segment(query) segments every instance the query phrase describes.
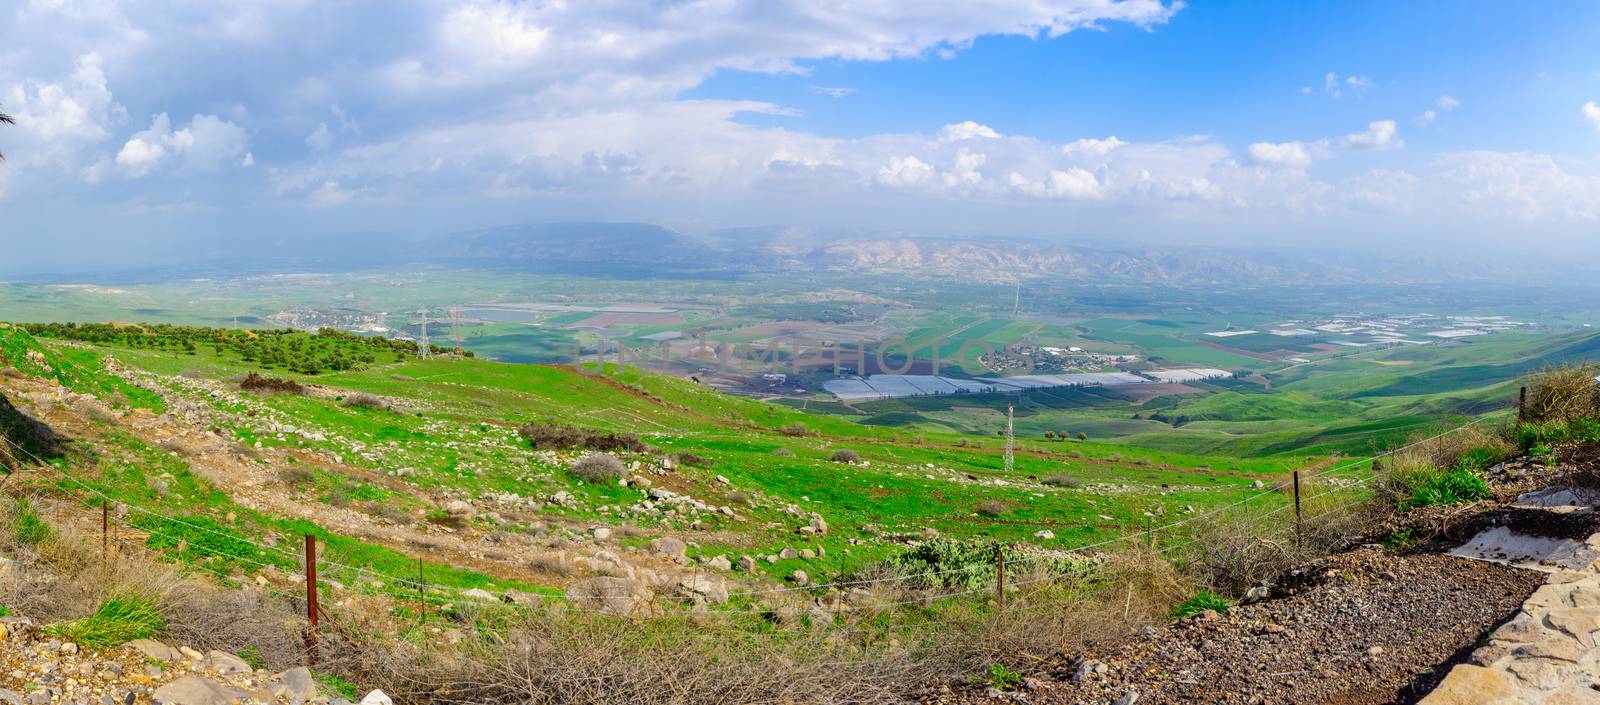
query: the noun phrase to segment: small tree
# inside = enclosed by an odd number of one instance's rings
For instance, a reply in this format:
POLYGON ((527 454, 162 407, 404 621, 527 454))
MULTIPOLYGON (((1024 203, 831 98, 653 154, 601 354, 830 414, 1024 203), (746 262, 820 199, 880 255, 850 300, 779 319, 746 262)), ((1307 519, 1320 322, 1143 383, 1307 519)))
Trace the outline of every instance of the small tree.
POLYGON ((1086 433, 1080 431, 1076 436, 1079 441, 1086 441, 1088 437, 1086 433))
POLYGON ((1043 433, 1044 438, 1047 440, 1054 440, 1056 437, 1056 433, 1052 430, 1048 430, 1043 433))
POLYGON ((802 436, 806 436, 809 432, 806 426, 800 423, 792 423, 784 426, 779 431, 785 435, 797 437, 802 436))

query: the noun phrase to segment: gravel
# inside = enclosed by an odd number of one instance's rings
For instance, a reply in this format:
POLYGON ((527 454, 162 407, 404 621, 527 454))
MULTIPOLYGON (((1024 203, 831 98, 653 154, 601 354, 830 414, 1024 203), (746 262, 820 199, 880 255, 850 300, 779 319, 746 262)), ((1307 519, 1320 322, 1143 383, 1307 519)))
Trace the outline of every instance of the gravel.
MULTIPOLYGON (((1127 702, 1131 692, 1139 705, 1168 703, 1369 705, 1414 702, 1431 690, 1453 664, 1461 660, 1493 629, 1516 614, 1525 599, 1544 581, 1544 574, 1437 554, 1397 554, 1378 547, 1365 547, 1306 566, 1286 577, 1267 601, 1231 609, 1225 614, 1208 613, 1134 636, 1112 651, 1052 665, 1030 691, 1002 696, 1028 702, 1095 705, 1127 702), (1105 663, 1103 673, 1082 664, 1105 663), (1087 669, 1086 677, 1074 682, 1073 676, 1087 669)), ((996 694, 969 692, 963 702, 993 702, 996 694)))

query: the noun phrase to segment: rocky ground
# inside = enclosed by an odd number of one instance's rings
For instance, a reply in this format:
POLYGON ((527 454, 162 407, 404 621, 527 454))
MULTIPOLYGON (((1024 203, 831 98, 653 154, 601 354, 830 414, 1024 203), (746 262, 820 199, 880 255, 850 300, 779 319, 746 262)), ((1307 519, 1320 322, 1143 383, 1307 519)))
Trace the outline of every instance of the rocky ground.
MULTIPOLYGON (((352 705, 350 700, 321 690, 306 667, 275 673, 257 671, 237 656, 216 651, 204 654, 187 647, 174 647, 147 639, 110 649, 92 650, 56 638, 36 628, 30 620, 20 617, 0 617, 0 704, 13 705, 212 705, 281 704, 352 705)), ((370 691, 358 705, 391 705, 390 699, 381 691, 370 691)))
POLYGON ((1271 599, 1218 614, 1207 612, 1168 626, 1149 629, 1114 651, 1056 665, 1049 680, 1036 678, 1019 699, 1043 703, 1122 704, 1199 703, 1267 705, 1288 703, 1359 705, 1412 701, 1432 688, 1444 672, 1439 669, 1511 616, 1544 580, 1540 573, 1439 555, 1400 555, 1379 547, 1365 547, 1301 569, 1271 599))

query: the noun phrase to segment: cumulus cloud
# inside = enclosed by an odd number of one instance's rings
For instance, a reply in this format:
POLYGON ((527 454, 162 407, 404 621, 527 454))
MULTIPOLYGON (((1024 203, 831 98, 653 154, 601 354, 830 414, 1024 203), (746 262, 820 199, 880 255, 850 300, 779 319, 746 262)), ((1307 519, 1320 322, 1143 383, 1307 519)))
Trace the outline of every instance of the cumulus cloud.
MULTIPOLYGON (((146 176, 170 158, 184 171, 192 173, 211 173, 237 160, 245 153, 247 138, 243 128, 213 115, 195 115, 187 126, 174 129, 167 114, 162 112, 153 119, 151 127, 135 134, 125 142, 115 157, 115 162, 128 177, 135 178, 146 176)), ((99 171, 92 168, 88 180, 97 181, 100 175, 99 171)))
POLYGON ((1369 123, 1366 131, 1345 135, 1344 144, 1351 149, 1380 151, 1404 147, 1404 141, 1398 138, 1395 120, 1381 120, 1369 123))
POLYGON ((1266 166, 1302 169, 1309 167, 1313 160, 1312 148, 1301 142, 1291 142, 1279 143, 1259 142, 1248 146, 1247 153, 1252 162, 1266 166))
POLYGON ((1453 110, 1461 105, 1459 100, 1447 94, 1443 94, 1435 102, 1435 107, 1446 111, 1453 110))
POLYGON ((112 129, 126 118, 126 109, 116 101, 108 87, 101 56, 92 52, 78 56, 73 71, 67 80, 56 82, 24 81, 13 86, 6 103, 22 129, 31 133, 43 142, 96 142, 110 138, 112 129))
POLYGON ((1588 101, 1581 108, 1581 113, 1585 120, 1591 123, 1596 129, 1600 129, 1600 105, 1593 101, 1588 101))
POLYGON ((940 139, 947 141, 955 141, 975 139, 998 139, 1001 135, 990 127, 969 120, 944 126, 939 133, 940 139))

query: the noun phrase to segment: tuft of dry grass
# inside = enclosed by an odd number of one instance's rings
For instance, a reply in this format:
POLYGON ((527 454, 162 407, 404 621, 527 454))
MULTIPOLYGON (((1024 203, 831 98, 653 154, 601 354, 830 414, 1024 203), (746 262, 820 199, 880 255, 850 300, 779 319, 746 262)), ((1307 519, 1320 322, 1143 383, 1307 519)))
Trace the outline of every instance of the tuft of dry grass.
POLYGON ((1552 422, 1569 422, 1574 420, 1600 418, 1600 383, 1594 379, 1600 372, 1600 365, 1584 364, 1551 368, 1533 375, 1528 386, 1527 399, 1522 420, 1535 423, 1552 422))

